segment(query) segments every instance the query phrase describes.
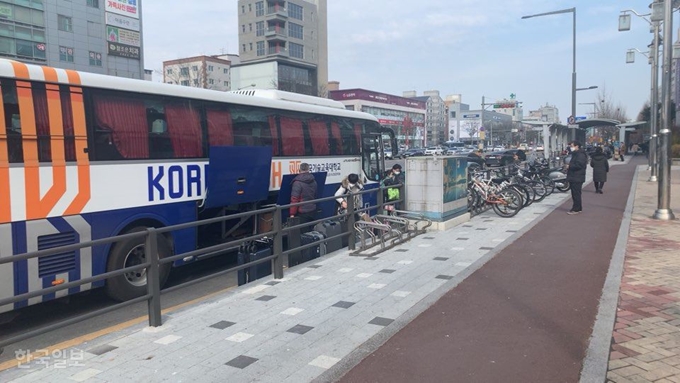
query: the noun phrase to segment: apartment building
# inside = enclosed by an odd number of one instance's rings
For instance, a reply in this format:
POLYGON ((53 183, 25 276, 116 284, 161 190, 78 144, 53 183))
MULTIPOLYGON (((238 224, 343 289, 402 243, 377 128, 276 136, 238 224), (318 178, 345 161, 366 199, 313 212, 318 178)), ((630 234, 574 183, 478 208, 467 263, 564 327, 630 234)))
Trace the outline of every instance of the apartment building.
POLYGON ((234 88, 241 88, 254 84, 259 88, 271 88, 305 94, 325 97, 327 93, 326 85, 328 80, 327 23, 327 0, 239 0, 237 4, 240 64, 233 67, 234 88))
POLYGON ((163 62, 163 81, 164 83, 222 91, 227 91, 231 90, 231 69, 232 61, 218 56, 209 56, 204 55, 200 56, 171 60, 163 62))

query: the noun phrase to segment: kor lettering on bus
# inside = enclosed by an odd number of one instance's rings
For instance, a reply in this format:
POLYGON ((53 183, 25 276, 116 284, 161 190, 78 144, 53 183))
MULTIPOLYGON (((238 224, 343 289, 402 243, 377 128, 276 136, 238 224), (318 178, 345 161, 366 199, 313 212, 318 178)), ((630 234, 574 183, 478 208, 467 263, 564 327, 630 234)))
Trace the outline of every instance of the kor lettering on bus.
POLYGON ((207 165, 166 165, 148 166, 147 170, 148 174, 148 202, 172 200, 194 197, 200 197, 205 187, 205 176, 207 172, 207 165))

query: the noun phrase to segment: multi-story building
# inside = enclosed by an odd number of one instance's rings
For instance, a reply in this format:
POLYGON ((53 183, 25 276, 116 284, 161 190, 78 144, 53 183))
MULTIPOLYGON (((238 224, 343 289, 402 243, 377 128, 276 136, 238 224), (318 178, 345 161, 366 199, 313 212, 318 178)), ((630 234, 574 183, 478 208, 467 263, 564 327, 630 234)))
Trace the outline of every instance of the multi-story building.
POLYGON ((363 89, 335 90, 337 83, 332 83, 331 89, 329 93, 329 98, 343 103, 347 109, 365 112, 373 115, 379 120, 380 124, 393 130, 400 146, 407 147, 424 147, 428 145, 425 132, 426 110, 426 102, 414 99, 381 93, 363 89))
POLYGON ((207 56, 200 56, 171 60, 163 62, 163 82, 178 85, 223 91, 231 90, 231 61, 214 56, 207 56))
POLYGON ((546 103, 547 105, 539 107, 539 109, 529 111, 529 116, 523 119, 523 121, 536 121, 545 122, 549 124, 560 123, 559 115, 559 111, 556 106, 552 106, 546 103))
POLYGON ((257 88, 271 88, 299 93, 325 97, 327 92, 328 72, 327 33, 327 0, 238 0, 239 53, 242 63, 233 67, 232 79, 235 89, 255 84, 257 88))
POLYGON ((58 67, 138 79, 144 79, 142 35, 141 5, 139 0, 1 0, 0 5, 0 56, 28 63, 58 67))
POLYGON ((465 135, 465 131, 461 132, 461 113, 468 112, 470 108, 468 104, 462 103, 462 95, 457 94, 455 95, 447 95, 444 102, 447 112, 447 122, 448 130, 447 141, 460 142, 464 136, 469 138, 469 134, 465 135))
POLYGON ((417 91, 407 91, 403 92, 403 96, 407 98, 412 98, 426 103, 426 110, 425 129, 427 137, 426 142, 430 145, 435 145, 440 144, 447 140, 447 110, 445 102, 440 96, 439 91, 433 90, 423 92, 423 96, 417 96, 417 91))

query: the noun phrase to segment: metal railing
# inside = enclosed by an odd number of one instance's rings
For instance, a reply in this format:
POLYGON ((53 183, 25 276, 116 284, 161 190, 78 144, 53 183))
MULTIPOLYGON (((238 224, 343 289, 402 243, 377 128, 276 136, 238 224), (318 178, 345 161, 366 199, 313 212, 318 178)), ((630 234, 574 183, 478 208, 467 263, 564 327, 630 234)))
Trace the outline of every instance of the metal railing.
MULTIPOLYGON (((339 197, 331 196, 309 201, 277 206, 165 227, 150 227, 143 231, 136 232, 12 256, 0 258, 0 265, 8 264, 98 246, 115 244, 121 241, 141 238, 145 238, 145 262, 138 265, 110 271, 90 277, 18 295, 8 298, 0 299, 0 306, 8 305, 68 289, 105 280, 128 273, 146 270, 147 280, 146 294, 117 304, 0 340, 0 354, 3 347, 70 325, 146 301, 150 326, 162 326, 161 295, 182 288, 271 261, 274 279, 282 279, 284 272, 284 260, 288 255, 338 239, 349 237, 348 248, 353 252, 356 248, 356 242, 350 239, 358 237, 355 215, 363 212, 370 213, 382 220, 375 224, 390 227, 385 221, 400 222, 404 225, 404 221, 394 217, 386 218, 379 213, 383 211, 385 205, 403 203, 403 199, 385 202, 382 193, 389 188, 398 188, 403 191, 403 184, 393 186, 374 188, 344 195, 339 197), (159 236, 166 236, 174 231, 198 227, 240 218, 258 217, 264 214, 273 214, 273 228, 269 231, 159 259, 158 246, 159 236), (209 254, 233 251, 240 243, 265 238, 272 238, 272 255, 251 262, 247 262, 216 273, 161 290, 160 281, 160 267, 177 261, 209 254), (347 213, 294 225, 283 225, 282 212, 292 207, 313 203, 317 204, 346 197, 347 213), (311 226, 330 219, 343 220, 347 222, 347 231, 305 245, 292 247, 290 238, 297 236, 302 228, 311 226), (376 193, 376 205, 367 205, 355 208, 353 195, 366 195, 376 193), (283 250, 283 236, 289 236, 289 249, 283 250)), ((398 230, 410 231, 409 237, 424 232, 427 226, 421 227, 412 223, 398 230)), ((412 220, 420 217, 409 212, 398 210, 396 212, 412 220)))

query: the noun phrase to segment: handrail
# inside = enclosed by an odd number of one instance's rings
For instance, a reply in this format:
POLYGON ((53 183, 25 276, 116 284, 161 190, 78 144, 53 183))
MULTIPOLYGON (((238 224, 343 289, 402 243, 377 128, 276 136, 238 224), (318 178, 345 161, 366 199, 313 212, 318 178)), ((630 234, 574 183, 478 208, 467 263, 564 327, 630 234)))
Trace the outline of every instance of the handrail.
MULTIPOLYGON (((36 336, 41 335, 58 328, 80 322, 143 301, 147 301, 149 322, 150 326, 162 326, 160 295, 210 279, 268 262, 272 262, 272 270, 275 278, 283 278, 283 264, 282 257, 332 240, 346 237, 355 238, 357 228, 370 226, 379 228, 398 238, 404 233, 384 224, 360 221, 356 224, 354 217, 356 213, 375 211, 380 212, 385 204, 399 204, 405 199, 383 202, 383 191, 389 188, 399 188, 403 190, 404 184, 386 186, 363 190, 349 195, 363 195, 377 193, 377 205, 365 205, 354 210, 354 198, 348 198, 348 212, 335 217, 348 220, 348 231, 340 234, 284 251, 282 245, 283 235, 288 234, 293 230, 328 220, 333 217, 326 217, 310 222, 286 227, 282 226, 282 212, 291 207, 334 200, 340 197, 330 196, 310 201, 287 204, 158 228, 147 228, 147 230, 125 234, 0 258, 0 265, 79 250, 90 247, 113 244, 121 241, 139 238, 145 238, 146 251, 149 255, 145 263, 108 272, 0 300, 0 306, 10 304, 72 288, 101 281, 133 271, 147 269, 147 294, 112 306, 4 339, 0 339, 0 350, 6 346, 36 336), (231 250, 240 243, 260 239, 265 237, 274 238, 272 255, 234 267, 160 291, 159 267, 182 259, 231 250), (257 215, 274 213, 273 229, 269 231, 159 259, 157 249, 157 238, 171 232, 257 215)), ((349 240, 349 249, 354 251, 355 241, 349 240)), ((390 221, 399 222, 404 218, 391 217, 390 221)), ((409 231, 408 226, 403 232, 409 231)))

